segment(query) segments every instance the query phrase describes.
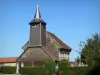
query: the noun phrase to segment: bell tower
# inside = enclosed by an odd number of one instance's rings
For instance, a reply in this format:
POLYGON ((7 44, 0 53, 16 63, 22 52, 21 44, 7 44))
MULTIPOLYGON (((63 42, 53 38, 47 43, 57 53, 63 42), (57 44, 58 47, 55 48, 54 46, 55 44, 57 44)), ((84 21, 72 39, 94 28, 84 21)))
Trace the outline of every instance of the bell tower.
POLYGON ((41 16, 38 5, 37 6, 34 18, 29 24, 30 26, 30 34, 29 43, 29 47, 41 46, 45 46, 46 44, 46 23, 41 17, 41 16))

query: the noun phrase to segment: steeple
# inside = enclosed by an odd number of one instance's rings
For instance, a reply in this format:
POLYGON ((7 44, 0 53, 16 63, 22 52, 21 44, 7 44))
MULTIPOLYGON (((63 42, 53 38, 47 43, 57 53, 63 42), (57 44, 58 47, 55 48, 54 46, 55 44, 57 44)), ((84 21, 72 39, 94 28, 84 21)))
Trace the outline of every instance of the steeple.
POLYGON ((43 20, 42 20, 39 9, 38 4, 37 6, 34 18, 29 24, 30 24, 30 34, 29 43, 29 47, 43 46, 46 46, 46 22, 43 20))
POLYGON ((37 6, 34 18, 41 18, 41 15, 39 10, 38 3, 37 6))
POLYGON ((41 22, 42 25, 46 25, 46 22, 41 18, 41 14, 40 13, 38 3, 37 6, 34 18, 29 24, 32 25, 36 24, 40 24, 41 22))

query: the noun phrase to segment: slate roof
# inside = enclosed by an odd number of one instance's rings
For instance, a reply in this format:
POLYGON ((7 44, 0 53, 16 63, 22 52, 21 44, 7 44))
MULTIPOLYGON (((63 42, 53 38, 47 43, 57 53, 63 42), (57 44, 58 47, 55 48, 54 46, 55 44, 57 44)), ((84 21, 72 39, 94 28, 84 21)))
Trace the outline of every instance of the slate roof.
POLYGON ((29 24, 31 25, 36 23, 40 23, 46 25, 46 23, 43 19, 39 18, 34 18, 29 24))

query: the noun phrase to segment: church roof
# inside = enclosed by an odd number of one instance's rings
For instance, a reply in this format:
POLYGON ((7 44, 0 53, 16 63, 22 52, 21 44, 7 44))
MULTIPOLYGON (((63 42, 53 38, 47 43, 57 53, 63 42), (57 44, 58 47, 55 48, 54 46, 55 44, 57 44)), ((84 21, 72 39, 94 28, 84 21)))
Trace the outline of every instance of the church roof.
POLYGON ((15 63, 17 59, 17 57, 8 57, 4 58, 0 58, 0 63, 15 63))
POLYGON ((63 48, 69 50, 73 50, 71 48, 60 39, 54 34, 50 32, 47 32, 59 43, 62 47, 63 48))
MULTIPOLYGON (((50 32, 46 31, 50 36, 51 34, 51 37, 55 39, 59 44, 60 46, 61 44, 61 47, 69 51, 73 50, 72 49, 60 39, 54 34, 50 32)), ((22 48, 24 51, 24 47, 26 49, 28 47, 29 43, 29 40, 22 48)))
MULTIPOLYGON (((49 51, 48 47, 44 46, 40 47, 37 46, 37 48, 41 48, 39 49, 43 50, 43 52, 47 54, 51 59, 56 60, 56 58, 54 54, 49 51)), ((27 49, 25 50, 24 51, 21 55, 20 55, 16 61, 17 61, 29 50, 27 49)), ((35 48, 35 47, 34 46, 34 48, 35 48)))
MULTIPOLYGON (((71 50, 71 48, 60 39, 54 34, 50 32, 46 31, 48 32, 45 34, 49 34, 52 38, 56 40, 57 44, 58 42, 60 46, 61 44, 61 48, 63 48, 67 50, 69 53, 71 50)), ((50 51, 49 52, 49 48, 46 46, 42 46, 41 48, 48 56, 54 60, 56 60, 56 58, 54 54, 50 51)), ((25 54, 29 45, 29 40, 22 48, 24 51, 18 58, 17 60, 25 54)))
POLYGON ((46 25, 46 23, 43 19, 39 18, 34 18, 29 24, 31 25, 37 23, 41 23, 46 25))
POLYGON ((54 54, 49 51, 48 47, 44 46, 43 45, 42 50, 50 57, 52 58, 50 59, 57 60, 54 54))

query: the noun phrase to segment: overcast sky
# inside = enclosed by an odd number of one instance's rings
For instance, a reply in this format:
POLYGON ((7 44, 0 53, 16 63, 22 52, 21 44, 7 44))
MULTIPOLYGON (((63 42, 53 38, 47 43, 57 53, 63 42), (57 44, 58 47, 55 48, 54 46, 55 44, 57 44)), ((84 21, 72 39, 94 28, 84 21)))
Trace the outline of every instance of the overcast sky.
MULTIPOLYGON (((93 34, 97 32, 98 34, 100 31, 100 0, 38 0, 38 3, 43 20, 45 20, 47 23, 47 31, 53 32, 56 35, 61 39, 68 45, 72 48, 72 50, 70 54, 70 61, 74 61, 74 59, 78 56, 79 56, 78 52, 73 51, 76 50, 80 51, 79 50, 79 47, 80 41, 84 41, 93 34)), ((33 19, 35 12, 36 8, 36 4, 37 4, 36 0, 0 0, 0 57, 11 57, 18 56, 24 51, 20 48, 29 40, 29 22, 33 19)))

